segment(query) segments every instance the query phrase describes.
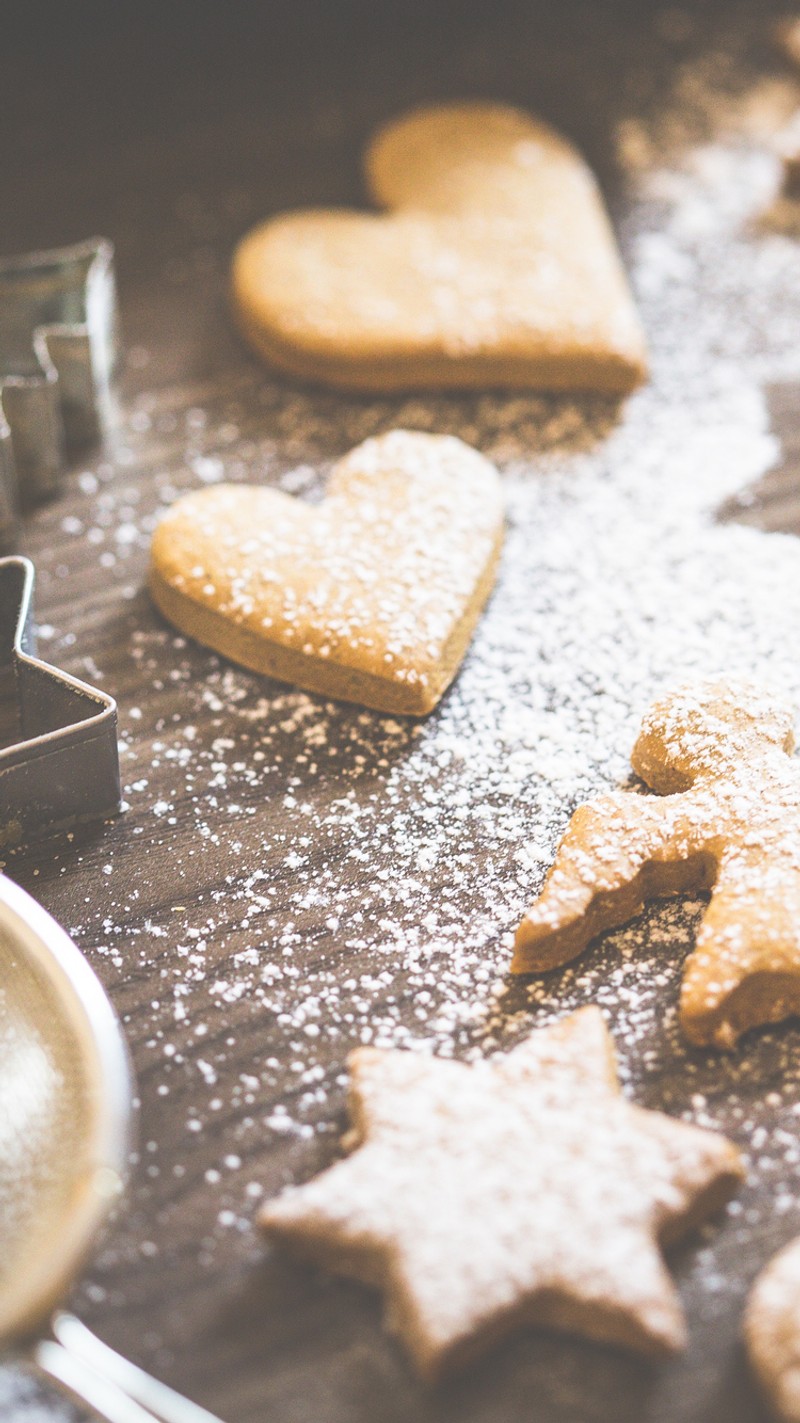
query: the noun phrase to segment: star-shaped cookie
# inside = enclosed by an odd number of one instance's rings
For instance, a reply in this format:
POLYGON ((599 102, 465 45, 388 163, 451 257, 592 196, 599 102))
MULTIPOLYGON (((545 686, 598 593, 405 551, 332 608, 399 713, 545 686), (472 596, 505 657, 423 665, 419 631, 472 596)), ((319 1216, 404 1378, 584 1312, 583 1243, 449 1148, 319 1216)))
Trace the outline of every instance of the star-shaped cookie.
POLYGON ((555 968, 579 954, 596 934, 632 919, 649 899, 696 889, 711 889, 711 901, 685 969, 680 1008, 683 1028, 693 1042, 731 1048, 744 1030, 800 1012, 800 764, 791 757, 794 741, 792 709, 766 691, 746 682, 703 682, 678 689, 654 705, 645 716, 631 759, 634 770, 662 799, 624 791, 596 799, 574 812, 542 891, 518 927, 512 971, 520 973, 555 968))
POLYGON ((725 1201, 743 1174, 737 1151, 724 1137, 633 1106, 619 1095, 612 1042, 598 1008, 588 1007, 531 1037, 506 1056, 469 1065, 406 1052, 359 1048, 350 1056, 352 1131, 346 1141, 354 1153, 305 1185, 267 1204, 260 1221, 270 1235, 325 1266, 380 1287, 387 1293, 389 1327, 400 1335, 422 1377, 435 1380, 519 1325, 555 1326, 659 1356, 681 1348, 685 1339, 685 1323, 677 1294, 658 1247, 680 1236, 725 1201))

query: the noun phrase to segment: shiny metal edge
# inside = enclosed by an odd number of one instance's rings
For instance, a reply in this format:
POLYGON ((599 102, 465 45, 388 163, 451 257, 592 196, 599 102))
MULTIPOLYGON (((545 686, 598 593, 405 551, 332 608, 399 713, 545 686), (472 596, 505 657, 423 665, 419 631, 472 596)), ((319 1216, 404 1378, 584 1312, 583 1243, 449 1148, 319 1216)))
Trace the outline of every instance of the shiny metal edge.
POLYGON ((88 715, 79 722, 15 742, 11 746, 0 751, 0 765, 17 757, 18 753, 32 746, 48 746, 54 743, 82 738, 89 728, 96 728, 116 717, 117 705, 115 698, 108 693, 58 668, 24 648, 23 643, 32 606, 36 570, 31 560, 22 555, 11 554, 0 559, 0 563, 19 565, 23 575, 23 589, 19 607, 13 645, 14 655, 22 662, 44 669, 60 682, 100 704, 97 713, 88 715))
MULTIPOLYGON (((66 813, 41 816, 41 829, 56 829, 117 814, 122 804, 117 739, 117 702, 110 694, 62 671, 36 655, 32 626, 32 603, 35 575, 34 564, 24 556, 11 555, 0 559, 0 569, 13 565, 21 573, 21 588, 16 606, 1 616, 15 617, 10 649, 17 666, 32 666, 44 672, 54 683, 78 693, 95 707, 80 719, 14 742, 0 749, 0 821, 4 813, 9 824, 14 825, 16 807, 19 830, 6 837, 11 843, 37 833, 30 808, 26 816, 23 808, 30 805, 32 788, 39 764, 53 754, 75 758, 74 775, 70 775, 71 763, 61 764, 61 783, 74 788, 74 796, 60 798, 66 807, 66 813), (85 750, 93 744, 104 750, 102 777, 88 783, 79 778, 85 750)), ((4 843, 3 826, 0 822, 0 845, 4 843)))
POLYGON ((114 255, 114 244, 110 239, 100 236, 93 236, 63 247, 31 251, 0 257, 0 278, 31 270, 36 270, 51 266, 59 268, 69 262, 98 259, 105 267, 110 265, 114 255))
POLYGON ((32 1283, 13 1311, 0 1319, 0 1342, 25 1339, 46 1321, 90 1253, 93 1241, 125 1187, 133 1138, 134 1077, 122 1028, 104 988, 81 952, 55 920, 23 889, 0 874, 0 925, 55 987, 85 1058, 93 1112, 88 1134, 90 1172, 79 1206, 65 1229, 53 1243, 46 1276, 32 1283))
POLYGON ((25 303, 25 283, 37 278, 58 293, 67 278, 67 288, 79 298, 82 313, 78 320, 29 322, 30 347, 34 370, 15 373, 5 361, 0 382, 0 548, 14 547, 20 504, 31 506, 58 493, 64 468, 64 447, 100 439, 108 421, 108 386, 119 358, 119 324, 114 267, 114 245, 109 238, 94 236, 64 247, 40 250, 0 258, 0 303, 25 303), (67 344, 73 352, 63 380, 49 347, 51 339, 67 344), (74 374, 79 369, 82 373, 76 389, 74 374))

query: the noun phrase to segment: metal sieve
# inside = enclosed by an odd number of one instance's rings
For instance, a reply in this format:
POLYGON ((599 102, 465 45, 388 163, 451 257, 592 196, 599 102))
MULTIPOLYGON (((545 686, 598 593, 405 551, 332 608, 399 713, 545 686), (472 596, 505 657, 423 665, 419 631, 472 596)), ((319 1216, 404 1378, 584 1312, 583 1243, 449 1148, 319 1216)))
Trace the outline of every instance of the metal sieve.
POLYGON ((0 1348, 24 1353, 48 1376, 111 1423, 219 1423, 211 1415, 155 1381, 109 1349, 70 1316, 52 1312, 85 1259, 97 1231, 122 1193, 131 1134, 133 1084, 122 1030, 98 979, 69 937, 29 895, 0 874, 0 1348))

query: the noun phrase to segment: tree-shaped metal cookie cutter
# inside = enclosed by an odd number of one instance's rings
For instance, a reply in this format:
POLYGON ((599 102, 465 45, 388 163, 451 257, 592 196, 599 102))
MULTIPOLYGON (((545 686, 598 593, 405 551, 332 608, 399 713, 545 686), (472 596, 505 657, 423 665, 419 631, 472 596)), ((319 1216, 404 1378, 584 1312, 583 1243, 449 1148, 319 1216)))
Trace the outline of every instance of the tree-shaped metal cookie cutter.
POLYGON ((34 568, 26 557, 0 558, 0 847, 31 839, 48 829, 57 829, 117 813, 120 803, 120 786, 116 702, 108 695, 36 658, 31 616, 34 568))
POLYGON ((65 248, 33 253, 0 261, 0 549, 12 546, 19 505, 31 505, 57 492, 65 450, 93 441, 101 435, 108 416, 110 385, 118 354, 117 306, 113 265, 113 244, 99 237, 65 248))

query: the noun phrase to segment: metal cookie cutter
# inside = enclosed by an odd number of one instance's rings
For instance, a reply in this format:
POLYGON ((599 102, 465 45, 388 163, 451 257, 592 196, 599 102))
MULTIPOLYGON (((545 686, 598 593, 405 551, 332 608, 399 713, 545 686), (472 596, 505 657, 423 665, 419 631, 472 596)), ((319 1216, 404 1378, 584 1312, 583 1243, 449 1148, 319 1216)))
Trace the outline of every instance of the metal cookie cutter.
POLYGON ((18 504, 31 505, 57 492, 65 450, 99 438, 108 417, 110 383, 118 355, 117 307, 113 265, 113 245, 106 239, 96 238, 68 247, 0 260, 0 547, 8 548, 13 540, 18 504))
POLYGON ((114 814, 121 807, 116 704, 111 696, 37 659, 31 621, 31 605, 34 577, 33 563, 22 557, 0 558, 0 846, 27 840, 44 831, 114 814))

